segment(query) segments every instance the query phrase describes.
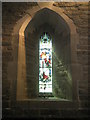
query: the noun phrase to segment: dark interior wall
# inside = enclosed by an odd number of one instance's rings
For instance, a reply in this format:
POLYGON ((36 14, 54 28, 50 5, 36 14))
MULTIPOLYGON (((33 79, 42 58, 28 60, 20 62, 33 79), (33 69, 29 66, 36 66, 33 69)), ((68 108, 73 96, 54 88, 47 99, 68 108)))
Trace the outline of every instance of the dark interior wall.
POLYGON ((13 2, 2 2, 2 117, 8 117, 12 115, 11 111, 13 111, 12 109, 12 105, 15 105, 11 103, 16 100, 16 89, 17 73, 17 66, 18 60, 17 62, 18 57, 16 53, 15 55, 14 52, 17 52, 18 44, 18 33, 14 36, 12 35, 14 27, 15 27, 17 21, 23 17, 26 13, 26 9, 32 8, 33 6, 37 6, 37 3, 26 2, 26 3, 21 2, 23 3, 15 2, 17 3, 13 2), (13 63, 15 57, 16 61, 16 63, 13 63), (15 41, 13 41, 13 38, 15 38, 15 41), (15 48, 13 47, 16 46, 15 48), (14 87, 13 85, 14 82, 14 87), (11 66, 10 64, 11 62, 11 66))
MULTIPOLYGON (((9 62, 10 64, 13 60, 14 57, 13 50, 14 52, 13 48, 12 41, 13 43, 12 36, 12 32, 14 27, 19 19, 21 19, 26 13, 27 15, 26 11, 27 9, 37 5, 37 3, 23 2, 25 3, 9 3, 3 2, 2 5, 2 35, 3 33, 2 40, 2 88, 3 108, 3 117, 24 117, 22 116, 31 117, 38 116, 46 118, 46 117, 50 118, 50 116, 53 117, 57 118, 73 117, 78 118, 76 117, 83 118, 87 118, 88 116, 88 107, 89 107, 87 103, 88 103, 88 51, 89 53, 88 48, 88 18, 90 15, 89 13, 90 11, 90 2, 81 2, 80 3, 74 2, 73 3, 69 2, 62 2, 56 3, 55 1, 54 5, 63 9, 65 14, 73 21, 76 26, 77 31, 79 35, 79 43, 77 47, 77 51, 78 61, 82 66, 82 68, 80 72, 82 71, 81 79, 80 80, 78 84, 79 93, 78 91, 80 101, 79 102, 79 107, 78 111, 77 109, 73 110, 71 109, 66 110, 67 107, 63 109, 62 111, 54 109, 53 103, 52 107, 53 105, 53 110, 48 109, 39 111, 41 110, 31 109, 31 111, 28 105, 30 104, 28 103, 26 107, 26 101, 23 105, 21 101, 19 104, 20 107, 15 106, 17 105, 15 104, 11 104, 12 102, 13 101, 17 99, 13 99, 13 96, 15 96, 16 90, 14 88, 15 84, 16 83, 12 84, 12 83, 14 80, 14 78, 12 74, 11 79, 8 78, 9 71, 7 70, 10 69, 9 62), (12 93, 11 95, 12 90, 13 88, 14 90, 13 95, 12 93), (13 105, 13 109, 12 106, 12 105, 13 105)), ((14 68, 12 68, 11 71, 14 71, 14 68)), ((16 45, 17 42, 15 42, 14 44, 16 45)), ((17 37, 15 36, 14 36, 15 38, 17 37)), ((15 40, 18 41, 18 39, 15 40)))
POLYGON ((79 44, 77 46, 77 55, 78 63, 79 63, 81 67, 80 74, 81 79, 78 82, 78 89, 80 104, 79 102, 81 109, 83 106, 83 108, 87 106, 88 107, 88 82, 89 84, 88 77, 88 54, 89 56, 88 51, 88 41, 89 37, 88 39, 89 32, 87 31, 90 31, 88 25, 89 27, 89 20, 90 22, 89 18, 90 14, 89 15, 90 9, 89 11, 90 6, 90 2, 77 2, 79 3, 72 2, 68 3, 64 2, 56 2, 58 3, 54 3, 54 5, 63 9, 65 14, 73 21, 76 26, 76 30, 79 36, 79 44))
POLYGON ((72 98, 72 87, 71 68, 71 64, 70 45, 70 31, 68 26, 65 22, 59 15, 54 12, 50 10, 45 8, 36 13, 35 15, 27 27, 25 31, 25 35, 26 51, 26 56, 27 74, 28 92, 29 98, 38 97, 38 90, 39 86, 38 84, 39 74, 38 70, 39 72, 39 41, 40 37, 44 32, 48 32, 50 35, 52 39, 53 49, 52 51, 53 55, 53 75, 52 80, 53 78, 53 93, 54 97, 62 98, 71 100, 70 99, 72 98))

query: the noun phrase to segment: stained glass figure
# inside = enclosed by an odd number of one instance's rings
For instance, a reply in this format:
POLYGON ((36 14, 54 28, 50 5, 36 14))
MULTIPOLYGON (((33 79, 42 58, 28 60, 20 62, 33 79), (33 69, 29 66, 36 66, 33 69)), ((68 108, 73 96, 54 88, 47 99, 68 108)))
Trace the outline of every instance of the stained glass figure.
POLYGON ((45 33, 42 37, 41 35, 39 46, 39 92, 42 93, 52 93, 52 41, 48 34, 45 33))

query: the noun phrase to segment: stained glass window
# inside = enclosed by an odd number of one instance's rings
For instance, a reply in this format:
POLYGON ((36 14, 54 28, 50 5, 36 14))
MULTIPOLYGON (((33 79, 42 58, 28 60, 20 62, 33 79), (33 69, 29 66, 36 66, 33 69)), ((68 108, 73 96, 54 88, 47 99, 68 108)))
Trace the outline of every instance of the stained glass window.
POLYGON ((44 36, 41 36, 39 44, 39 93, 52 93, 52 41, 50 37, 46 32, 45 34, 42 35, 44 36))

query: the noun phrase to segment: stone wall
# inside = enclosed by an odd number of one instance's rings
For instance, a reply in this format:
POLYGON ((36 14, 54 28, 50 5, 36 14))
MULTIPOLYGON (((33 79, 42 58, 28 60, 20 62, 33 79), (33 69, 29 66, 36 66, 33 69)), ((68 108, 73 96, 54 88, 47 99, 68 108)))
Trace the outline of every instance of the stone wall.
MULTIPOLYGON (((25 31, 25 35, 26 37, 25 41, 26 47, 26 59, 27 73, 28 87, 27 87, 29 96, 31 94, 33 94, 37 99, 38 93, 38 84, 39 72, 38 74, 39 68, 38 70, 39 64, 39 59, 38 61, 39 56, 38 51, 39 53, 39 48, 38 50, 39 45, 39 41, 40 37, 44 32, 48 32, 51 36, 52 40, 52 62, 52 82, 53 96, 62 99, 71 99, 72 97, 72 86, 71 63, 70 58, 71 60, 70 49, 70 33, 69 28, 65 21, 60 18, 56 13, 46 8, 45 8, 36 13, 35 15, 27 27, 25 31), (58 28, 55 26, 57 26, 57 22, 55 21, 58 21, 58 28), (35 90, 37 94, 36 96, 35 94, 35 90), (48 17, 50 19, 47 21, 48 17), (30 87, 31 85, 32 87, 32 88, 30 87), (38 25, 37 23, 38 20, 38 25), (34 28, 34 33, 33 31, 34 28), (55 17, 52 17, 53 16, 55 17)), ((30 97, 32 98, 31 95, 30 97)))
POLYGON ((60 7, 64 10, 64 12, 69 18, 73 20, 73 21, 76 26, 77 32, 79 35, 79 43, 77 47, 77 51, 78 61, 81 65, 81 69, 82 73, 81 71, 82 75, 81 73, 81 79, 78 84, 79 90, 79 96, 80 100, 82 103, 82 105, 84 101, 87 105, 88 95, 88 17, 90 13, 89 14, 88 8, 88 6, 89 8, 88 3, 54 3, 55 6, 60 7))
MULTIPOLYGON (((28 110, 23 110, 22 109, 20 114, 19 111, 18 112, 16 107, 16 111, 11 109, 11 97, 12 99, 11 93, 12 89, 13 89, 11 85, 12 81, 8 79, 9 62, 13 61, 13 57, 12 38, 12 32, 15 25, 19 19, 23 17, 26 13, 25 11, 30 7, 35 6, 38 4, 36 3, 3 3, 2 12, 2 34, 3 39, 2 46, 2 61, 3 59, 2 68, 2 81, 3 87, 2 85, 3 93, 2 91, 3 103, 3 116, 11 116, 12 118, 11 114, 17 116, 15 115, 23 114, 22 117, 25 115, 29 116, 28 110)), ((82 111, 78 110, 79 111, 72 111, 72 113, 71 117, 75 116, 78 117, 85 117, 87 116, 88 98, 88 16, 90 15, 90 11, 88 11, 88 8, 90 4, 86 3, 66 3, 62 2, 60 3, 54 3, 54 6, 61 7, 66 15, 71 18, 76 26, 78 34, 79 34, 79 43, 77 46, 77 50, 78 62, 80 63, 81 67, 81 78, 78 84, 79 90, 79 97, 80 101, 79 106, 80 104, 80 109, 82 109, 82 111)), ((61 111, 53 111, 52 113, 54 112, 54 114, 52 114, 50 110, 41 111, 33 110, 33 113, 35 113, 35 115, 40 117, 44 116, 45 117, 50 115, 54 117, 58 116, 61 117, 65 116, 68 117, 68 116, 71 111, 67 110, 61 111)), ((18 108, 21 109, 21 108, 20 107, 18 108)), ((32 115, 31 116, 32 118, 32 115)))
MULTIPOLYGON (((4 114, 4 117, 11 109, 11 101, 13 96, 15 96, 12 92, 13 88, 12 87, 12 83, 14 78, 13 77, 12 71, 14 71, 14 69, 12 70, 9 65, 9 63, 13 61, 14 56, 13 55, 14 48, 12 48, 12 44, 13 42, 12 37, 12 33, 15 25, 17 21, 21 18, 26 14, 25 11, 26 9, 31 8, 33 7, 31 6, 35 6, 38 4, 36 3, 15 3, 17 4, 13 3, 2 3, 2 90, 3 88, 2 93, 2 98, 3 102, 2 103, 3 109, 2 114, 4 114), (11 79, 8 78, 10 72, 11 74, 11 79)), ((13 90, 16 91, 16 90, 17 89, 13 90)))

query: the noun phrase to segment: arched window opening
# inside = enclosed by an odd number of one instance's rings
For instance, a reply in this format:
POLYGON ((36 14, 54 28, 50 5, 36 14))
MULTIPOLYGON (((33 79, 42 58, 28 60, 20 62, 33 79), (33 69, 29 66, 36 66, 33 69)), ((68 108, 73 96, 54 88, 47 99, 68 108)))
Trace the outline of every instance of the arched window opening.
POLYGON ((52 93, 52 40, 48 34, 46 33, 45 33, 40 37, 39 46, 39 93, 52 93))
POLYGON ((47 98, 51 100, 51 101, 56 100, 64 101, 68 100, 72 101, 73 100, 71 99, 76 100, 77 96, 77 86, 75 86, 77 82, 76 80, 78 80, 76 72, 75 74, 73 73, 77 70, 78 66, 74 64, 75 60, 77 63, 77 59, 75 54, 72 53, 74 53, 76 49, 76 45, 74 43, 74 46, 72 40, 76 40, 73 38, 73 34, 77 35, 73 26, 72 22, 68 19, 67 20, 65 15, 60 13, 53 9, 44 8, 44 9, 39 10, 33 18, 29 20, 30 22, 24 30, 25 23, 27 23, 27 20, 25 21, 20 29, 19 34, 19 38, 18 63, 20 62, 20 64, 18 64, 18 69, 17 86, 17 100, 21 100, 28 99, 32 101, 34 100, 32 99, 41 100, 46 100, 41 98, 47 98), (56 24, 58 20, 58 28, 57 30, 56 24), (45 19, 45 21, 41 20, 41 18, 45 19), (38 22, 39 20, 39 24, 35 24, 38 22), (47 11, 48 13, 49 16, 47 16, 47 11), (25 44, 23 46, 22 42, 23 43, 25 44), (48 54, 51 53, 51 56, 48 54), (44 32, 47 31, 47 33, 44 32), (23 49, 20 48, 24 47, 23 48, 23 49), (44 13, 46 14, 41 14, 44 13), (47 18, 49 17, 50 19, 47 18), (43 34, 40 33, 42 32, 43 34), (23 50, 24 52, 21 51, 23 50), (23 53, 25 54, 20 54, 23 53), (24 69, 21 68, 23 67, 24 69))

